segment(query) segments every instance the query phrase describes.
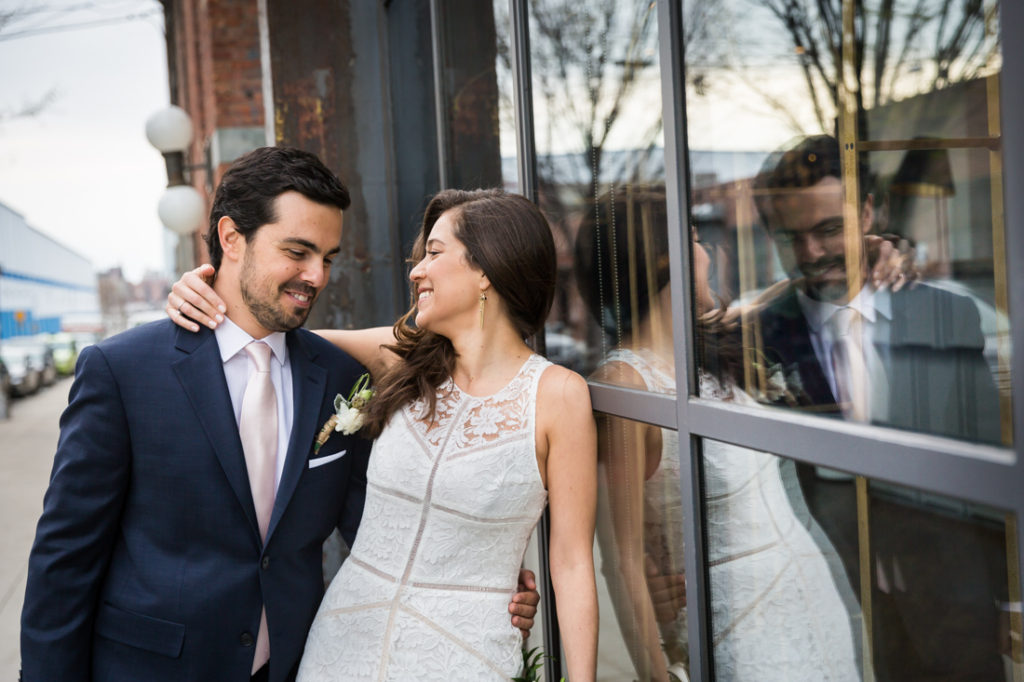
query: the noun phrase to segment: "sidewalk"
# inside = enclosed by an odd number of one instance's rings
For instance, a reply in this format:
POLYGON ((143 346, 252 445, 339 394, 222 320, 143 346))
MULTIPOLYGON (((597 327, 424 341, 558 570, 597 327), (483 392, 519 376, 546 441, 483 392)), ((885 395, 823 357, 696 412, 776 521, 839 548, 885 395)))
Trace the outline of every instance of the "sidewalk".
POLYGON ((48 482, 59 431, 58 419, 66 404, 71 382, 68 377, 30 397, 12 401, 10 419, 0 420, 0 545, 5 549, 0 555, 0 680, 16 680, 19 668, 19 623, 24 594, 28 555, 42 506, 42 499, 48 482))

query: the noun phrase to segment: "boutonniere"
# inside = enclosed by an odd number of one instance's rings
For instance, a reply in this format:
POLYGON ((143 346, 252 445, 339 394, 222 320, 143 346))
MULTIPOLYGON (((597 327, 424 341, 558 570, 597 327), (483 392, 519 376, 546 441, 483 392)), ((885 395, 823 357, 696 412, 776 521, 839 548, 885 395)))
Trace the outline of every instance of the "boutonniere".
POLYGON ((369 386, 370 377, 368 373, 363 373, 350 391, 347 399, 340 394, 335 397, 334 404, 335 412, 322 427, 316 439, 314 447, 314 454, 316 454, 329 437, 332 431, 339 431, 346 435, 350 435, 358 431, 363 425, 365 421, 365 415, 364 410, 373 396, 373 391, 369 386))
POLYGON ((799 397, 803 392, 802 382, 796 362, 787 368, 780 363, 771 364, 754 361, 750 364, 757 378, 755 399, 759 402, 772 404, 783 401, 792 408, 799 404, 799 397))

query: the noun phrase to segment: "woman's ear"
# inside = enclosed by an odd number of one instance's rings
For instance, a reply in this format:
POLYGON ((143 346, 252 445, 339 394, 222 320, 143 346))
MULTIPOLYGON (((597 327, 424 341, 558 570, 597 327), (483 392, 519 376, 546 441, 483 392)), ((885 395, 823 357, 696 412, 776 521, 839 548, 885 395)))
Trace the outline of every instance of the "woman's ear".
POLYGON ((244 251, 246 241, 243 235, 238 231, 237 226, 229 216, 224 216, 219 219, 217 226, 218 232, 218 237, 225 259, 236 261, 241 259, 244 251))
POLYGON ((479 288, 482 293, 491 287, 489 279, 485 274, 481 274, 479 288))

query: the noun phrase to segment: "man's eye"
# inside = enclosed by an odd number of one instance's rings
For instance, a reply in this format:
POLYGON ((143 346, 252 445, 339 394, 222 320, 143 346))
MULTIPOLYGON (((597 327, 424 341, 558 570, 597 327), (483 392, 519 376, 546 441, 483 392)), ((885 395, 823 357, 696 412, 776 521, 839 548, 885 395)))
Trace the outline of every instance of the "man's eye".
POLYGON ((827 236, 835 236, 844 232, 844 223, 841 221, 834 221, 836 222, 829 223, 822 226, 817 230, 820 234, 827 236))
POLYGON ((289 256, 298 259, 305 257, 305 252, 301 251, 302 250, 289 249, 287 252, 289 256))

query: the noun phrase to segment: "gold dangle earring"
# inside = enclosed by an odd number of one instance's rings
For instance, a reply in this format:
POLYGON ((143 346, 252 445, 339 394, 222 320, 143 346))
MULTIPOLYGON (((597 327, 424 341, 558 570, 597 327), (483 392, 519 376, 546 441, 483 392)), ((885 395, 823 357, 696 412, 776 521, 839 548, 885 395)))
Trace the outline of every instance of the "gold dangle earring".
POLYGON ((485 306, 487 299, 486 293, 481 292, 479 299, 479 325, 482 330, 484 326, 484 320, 485 306))

